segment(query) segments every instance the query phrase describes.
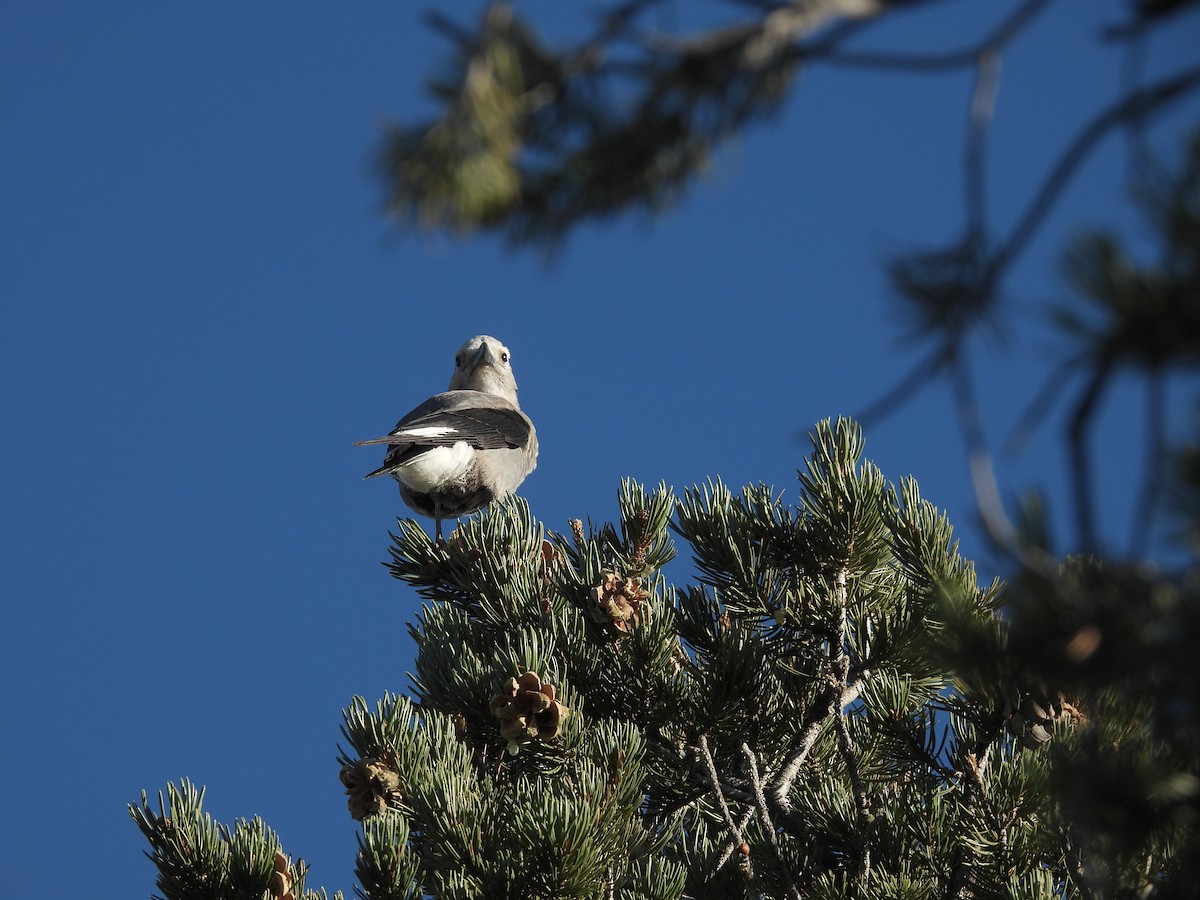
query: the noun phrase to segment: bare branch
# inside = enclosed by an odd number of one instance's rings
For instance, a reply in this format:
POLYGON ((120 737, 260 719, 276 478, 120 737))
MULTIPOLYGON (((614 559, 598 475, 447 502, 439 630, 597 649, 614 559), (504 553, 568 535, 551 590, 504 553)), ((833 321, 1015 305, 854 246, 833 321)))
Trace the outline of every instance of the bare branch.
POLYGON ((856 51, 832 52, 821 57, 823 61, 837 65, 861 68, 880 68, 914 72, 934 73, 976 65, 981 56, 988 53, 998 53, 1020 33, 1053 0, 1028 0, 979 42, 969 47, 941 54, 912 55, 856 51))
POLYGON ((986 189, 986 161, 987 139, 993 117, 1000 78, 1001 58, 997 50, 989 49, 981 53, 978 61, 975 87, 972 96, 965 149, 964 174, 965 203, 968 233, 978 239, 985 235, 987 218, 986 189))
POLYGON ((1086 442, 1095 408, 1106 386, 1113 367, 1111 355, 1099 360, 1074 411, 1069 428, 1069 442, 1072 467, 1071 476, 1073 488, 1076 520, 1080 543, 1084 551, 1091 552, 1097 550, 1097 536, 1091 492, 1092 486, 1090 459, 1086 442))
POLYGON ((932 378, 952 359, 953 353, 949 346, 941 346, 919 362, 907 375, 902 378, 891 388, 859 413, 856 418, 864 427, 877 421, 885 415, 895 412, 900 404, 915 397, 920 387, 932 382, 932 378))
POLYGON ((1124 124, 1139 122, 1200 85, 1200 67, 1196 67, 1129 94, 1097 116, 1083 128, 1054 165, 1010 236, 995 257, 994 264, 997 270, 1009 266, 1026 246, 1078 168, 1102 138, 1111 130, 1124 124))
MULTIPOLYGON (((839 748, 845 762, 855 797, 859 824, 865 834, 870 825, 869 814, 870 802, 854 754, 845 713, 839 712, 836 721, 839 748)), ((861 868, 862 886, 864 890, 868 888, 870 873, 870 852, 868 847, 864 852, 861 868)))
POLYGON ((1166 459, 1166 382, 1161 372, 1151 372, 1147 385, 1146 418, 1145 430, 1146 444, 1145 475, 1134 518, 1130 547, 1130 556, 1136 560, 1145 553, 1152 533, 1154 516, 1161 496, 1161 478, 1166 459))
POLYGON ((1023 564, 1050 577, 1058 570, 1055 560, 1043 550, 1025 541, 1013 525, 1004 508, 990 452, 984 435, 980 412, 974 391, 967 362, 962 354, 956 354, 952 368, 956 412, 967 452, 970 477, 983 524, 988 533, 999 546, 1016 556, 1023 564))
POLYGON ((1040 421, 1048 412, 1057 395, 1062 379, 1068 375, 1072 367, 1078 364, 1078 360, 1073 358, 1060 361, 1050 373, 1032 401, 1013 426, 1003 445, 1003 451, 1007 453, 1017 453, 1023 448, 1040 421))
POLYGON ((755 809, 753 805, 749 805, 744 811, 735 833, 726 841, 715 868, 719 872, 742 842, 736 835, 743 832, 755 814, 755 809))
POLYGON ((989 534, 1002 547, 1012 547, 1018 543, 1018 534, 1005 512, 990 455, 987 450, 979 408, 975 397, 968 367, 961 354, 957 354, 952 368, 958 419, 967 449, 970 474, 983 522, 989 534))
POLYGON ((780 810, 790 814, 792 808, 789 793, 822 729, 831 716, 853 703, 860 695, 862 683, 869 673, 864 672, 840 692, 833 684, 828 687, 823 699, 828 697, 828 702, 815 704, 801 731, 795 736, 778 774, 773 780, 770 799, 780 810))
POLYGON ((741 746, 743 754, 746 758, 761 824, 768 837, 786 884, 789 896, 798 900, 800 896, 794 878, 780 847, 776 827, 771 817, 757 765, 756 757, 747 743, 743 742, 741 746))
MULTIPOLYGON (((871 18, 887 10, 881 0, 810 0, 804 3, 790 3, 777 5, 757 20, 739 22, 688 36, 661 38, 650 43, 653 50, 683 54, 709 54, 741 45, 741 63, 752 67, 761 65, 764 60, 778 57, 794 42, 838 20, 859 20, 871 18)), ((809 56, 811 49, 793 48, 795 56, 809 56)))
POLYGON ((741 829, 734 823, 731 813, 724 796, 713 758, 709 749, 706 734, 700 734, 698 743, 702 758, 706 765, 712 789, 716 796, 724 819, 731 832, 739 839, 744 840, 741 829))

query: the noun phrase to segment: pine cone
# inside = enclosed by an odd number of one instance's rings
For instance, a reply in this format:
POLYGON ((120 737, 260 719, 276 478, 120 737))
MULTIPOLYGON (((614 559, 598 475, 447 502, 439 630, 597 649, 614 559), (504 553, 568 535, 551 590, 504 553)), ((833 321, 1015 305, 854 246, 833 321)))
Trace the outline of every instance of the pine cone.
POLYGON ((1020 696, 1016 702, 1009 701, 1005 714, 1005 727, 1018 741, 1022 747, 1033 750, 1043 747, 1052 740, 1055 723, 1063 719, 1071 728, 1087 725, 1087 717, 1060 693, 1053 699, 1042 703, 1027 693, 1020 696))
POLYGON ((456 711, 450 715, 451 721, 454 728, 456 739, 460 742, 464 742, 468 739, 469 731, 469 727, 465 717, 460 711, 456 711))
POLYGON ((347 804, 352 817, 358 821, 398 806, 402 800, 401 781, 393 760, 366 757, 350 765, 344 765, 339 775, 348 796, 347 804))
POLYGON ((593 616, 597 621, 608 622, 622 632, 628 632, 631 625, 638 622, 642 606, 650 596, 641 586, 640 580, 635 578, 623 578, 613 571, 605 571, 602 575, 601 583, 591 591, 596 603, 593 616))
POLYGON ((534 739, 549 739, 557 736, 561 722, 569 712, 568 708, 555 699, 555 687, 550 684, 543 684, 535 672, 526 672, 520 679, 510 678, 506 685, 506 691, 493 697, 490 703, 491 713, 500 720, 500 733, 509 743, 509 751, 514 754, 524 742, 534 739))
POLYGON ((1087 717, 1077 707, 1072 704, 1060 693, 1056 701, 1050 705, 1050 716, 1056 720, 1064 717, 1072 727, 1084 725, 1087 723, 1087 717))
POLYGON ((1040 749, 1052 740, 1053 719, 1039 703, 1030 696, 1026 695, 1015 708, 1010 708, 1006 721, 1006 728, 1024 748, 1032 750, 1040 749))
POLYGON ((291 867, 287 856, 280 851, 276 851, 274 859, 274 870, 268 888, 268 892, 271 896, 280 900, 294 900, 294 895, 291 890, 292 882, 291 867))

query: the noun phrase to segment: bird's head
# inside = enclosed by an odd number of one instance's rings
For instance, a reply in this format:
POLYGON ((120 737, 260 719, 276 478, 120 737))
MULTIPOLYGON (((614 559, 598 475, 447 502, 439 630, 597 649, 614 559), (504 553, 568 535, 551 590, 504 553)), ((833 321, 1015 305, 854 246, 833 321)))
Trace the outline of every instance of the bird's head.
POLYGON ((470 339, 460 347, 455 356, 455 368, 449 384, 450 390, 474 390, 501 396, 517 405, 517 387, 510 363, 510 353, 507 347, 495 338, 487 335, 480 335, 470 339))

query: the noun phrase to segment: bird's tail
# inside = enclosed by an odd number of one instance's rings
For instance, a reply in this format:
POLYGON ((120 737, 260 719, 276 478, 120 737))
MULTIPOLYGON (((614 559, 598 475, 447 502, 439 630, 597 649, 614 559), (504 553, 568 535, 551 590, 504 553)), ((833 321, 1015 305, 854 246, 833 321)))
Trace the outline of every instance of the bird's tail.
POLYGON ((353 442, 352 446, 362 446, 384 444, 399 444, 408 442, 408 438, 399 436, 396 434, 390 434, 381 437, 353 442))

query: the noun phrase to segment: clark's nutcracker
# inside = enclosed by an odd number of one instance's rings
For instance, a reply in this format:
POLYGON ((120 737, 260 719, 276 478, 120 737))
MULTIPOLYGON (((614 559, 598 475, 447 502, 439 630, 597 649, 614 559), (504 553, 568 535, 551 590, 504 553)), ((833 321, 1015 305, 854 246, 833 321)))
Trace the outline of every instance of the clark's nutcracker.
POLYGON ((354 445, 389 444, 383 465, 364 477, 391 474, 398 482, 402 499, 411 509, 435 520, 436 539, 442 541, 441 520, 471 514, 498 498, 512 493, 536 466, 538 446, 534 424, 520 409, 508 349, 495 338, 484 334, 470 339, 457 352, 448 391, 433 396, 403 417, 388 435, 358 442, 354 445))

